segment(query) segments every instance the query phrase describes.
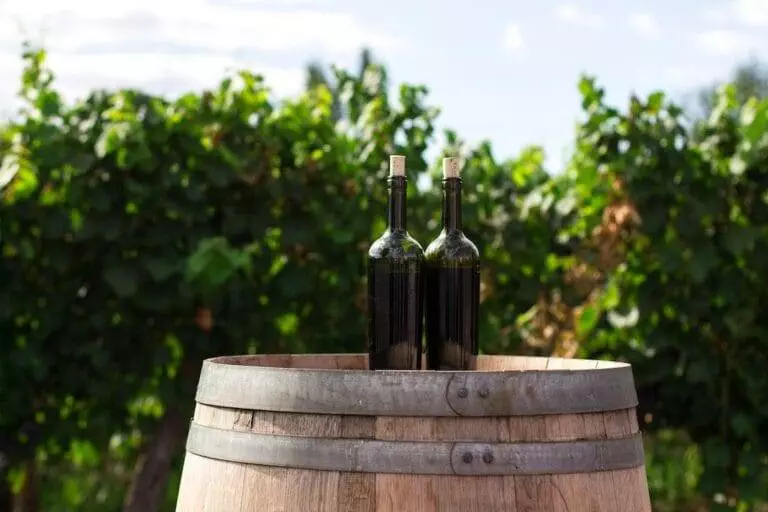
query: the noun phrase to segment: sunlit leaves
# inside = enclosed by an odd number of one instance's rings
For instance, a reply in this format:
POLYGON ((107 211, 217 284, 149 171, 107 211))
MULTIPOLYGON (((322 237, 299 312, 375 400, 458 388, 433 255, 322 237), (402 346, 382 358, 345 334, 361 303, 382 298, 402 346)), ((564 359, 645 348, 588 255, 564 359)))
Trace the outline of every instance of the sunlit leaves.
POLYGON ((765 455, 768 445, 755 441, 754 429, 768 426, 768 410, 746 404, 747 397, 768 394, 768 385, 757 368, 768 363, 764 333, 767 327, 763 313, 768 304, 762 277, 768 269, 768 237, 768 209, 763 199, 768 140, 765 134, 768 101, 750 100, 740 106, 734 86, 726 85, 719 90, 710 117, 691 127, 680 117, 680 109, 665 101, 663 93, 631 98, 625 113, 607 106, 593 80, 585 78, 580 86, 587 117, 580 127, 576 151, 564 179, 572 180, 578 216, 566 229, 571 239, 577 237, 585 243, 574 260, 564 260, 565 269, 577 269, 584 261, 601 269, 607 285, 593 284, 576 319, 576 329, 583 339, 582 354, 608 354, 633 361, 638 388, 654 390, 655 400, 645 405, 653 413, 654 425, 677 425, 690 430, 695 442, 704 444, 701 489, 708 493, 726 493, 749 488, 766 473, 765 467, 750 473, 735 470, 734 462, 748 459, 755 448, 765 455), (639 223, 621 223, 617 211, 636 211, 639 223), (612 256, 622 262, 617 266, 599 264, 612 256), (755 366, 743 359, 747 353, 760 362, 755 366), (598 322, 601 310, 607 322, 598 322))

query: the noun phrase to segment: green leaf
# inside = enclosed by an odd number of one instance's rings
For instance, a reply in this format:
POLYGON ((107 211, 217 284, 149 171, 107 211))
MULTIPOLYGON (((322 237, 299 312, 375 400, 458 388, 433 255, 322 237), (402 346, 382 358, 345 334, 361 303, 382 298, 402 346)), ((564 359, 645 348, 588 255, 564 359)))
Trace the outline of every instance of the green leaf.
POLYGON ((608 283, 605 288, 604 293, 602 297, 602 307, 607 310, 615 309, 620 304, 621 298, 621 292, 618 284, 615 279, 611 279, 608 283))
POLYGON ((518 316, 515 321, 515 325, 519 327, 525 327, 535 318, 539 311, 538 307, 534 306, 518 316))
POLYGON ((169 291, 164 289, 150 288, 149 290, 143 291, 137 299, 137 303, 144 309, 161 313, 166 312, 172 307, 179 302, 178 296, 170 294, 169 291))
POLYGON ((755 310, 748 308, 735 308, 735 307, 728 310, 723 316, 723 321, 728 329, 730 330, 730 335, 736 337, 740 337, 748 335, 755 325, 755 310))
POLYGON ((649 95, 647 104, 649 111, 654 114, 659 112, 663 106, 665 98, 665 94, 661 91, 657 91, 649 95))
POLYGON ((88 199, 94 210, 101 213, 108 212, 112 205, 112 200, 104 187, 96 187, 90 191, 88 199))
POLYGON ((55 209, 41 209, 40 213, 42 217, 41 222, 44 234, 47 238, 56 239, 61 238, 70 229, 71 223, 69 215, 66 211, 57 208, 55 209))
POLYGON ((170 277, 177 272, 179 266, 176 260, 171 257, 147 257, 142 260, 142 264, 148 271, 153 280, 158 282, 167 280, 170 277))
POLYGON ((596 82, 594 78, 589 76, 582 76, 579 81, 578 88, 582 98, 582 107, 588 110, 597 106, 602 100, 604 93, 601 89, 596 86, 596 82))
POLYGON ((280 333, 287 336, 295 333, 297 329, 299 320, 297 315, 293 313, 287 313, 276 318, 275 323, 280 333))
POLYGON ((132 266, 124 263, 119 263, 108 267, 104 270, 103 277, 106 282, 119 297, 126 298, 135 294, 138 289, 138 274, 132 266))
POLYGON ((581 312, 578 318, 576 326, 577 334, 582 338, 586 336, 594 329, 598 322, 600 317, 600 312, 598 308, 588 304, 581 312))
POLYGON ((311 220, 302 218, 292 218, 283 223, 282 228, 282 237, 283 243, 290 245, 297 244, 310 245, 313 241, 313 236, 316 232, 312 227, 311 220))
POLYGON ((733 431, 736 435, 743 439, 747 439, 754 438, 755 430, 754 426, 752 422, 752 418, 750 415, 740 412, 736 412, 730 420, 733 431))
POLYGON ((743 106, 741 111, 740 120, 742 127, 742 135, 750 147, 756 146, 763 140, 768 129, 768 100, 765 99, 760 102, 755 98, 750 98, 743 106))
POLYGON ((11 185, 13 191, 12 194, 13 200, 21 200, 29 197, 37 190, 39 183, 38 178, 34 170, 26 166, 22 166, 17 169, 11 185))
POLYGON ((76 239, 81 240, 87 240, 93 238, 102 239, 110 242, 116 240, 121 234, 121 217, 109 215, 100 216, 93 215, 86 218, 83 223, 82 228, 76 234, 76 239))
POLYGON ((240 269, 248 268, 250 257, 246 252, 233 249, 224 237, 216 237, 211 239, 203 240, 198 246, 197 250, 187 259, 186 277, 190 282, 198 284, 204 290, 208 292, 213 291, 224 284, 240 269))
POLYGON ((704 452, 704 456, 708 464, 713 468, 725 468, 730 464, 731 454, 731 448, 724 440, 715 438, 708 438, 703 445, 704 452))
POLYGON ((724 233, 724 243, 727 249, 735 256, 739 256, 744 252, 753 249, 758 234, 754 228, 743 226, 733 226, 724 233))
POLYGON ((94 150, 96 155, 100 158, 103 158, 109 154, 119 150, 123 142, 128 136, 131 127, 130 123, 123 122, 119 123, 114 123, 106 126, 96 142, 94 150))
POLYGON ((221 167, 212 167, 207 170, 207 175, 210 183, 214 186, 219 188, 223 188, 229 185, 236 177, 236 176, 232 168, 223 166, 221 167))
POLYGON ((692 258, 688 267, 688 271, 695 283, 702 283, 708 276, 711 271, 717 266, 718 258, 714 248, 710 245, 704 245, 706 246, 696 248, 692 254, 692 258))
POLYGON ((308 293, 312 288, 309 272, 291 266, 283 269, 274 277, 274 286, 279 290, 281 295, 284 299, 294 299, 303 295, 301 294, 308 293))
POLYGON ((712 365, 708 359, 698 359, 693 361, 689 364, 685 374, 687 381, 693 384, 704 383, 712 381, 716 374, 717 368, 712 365))

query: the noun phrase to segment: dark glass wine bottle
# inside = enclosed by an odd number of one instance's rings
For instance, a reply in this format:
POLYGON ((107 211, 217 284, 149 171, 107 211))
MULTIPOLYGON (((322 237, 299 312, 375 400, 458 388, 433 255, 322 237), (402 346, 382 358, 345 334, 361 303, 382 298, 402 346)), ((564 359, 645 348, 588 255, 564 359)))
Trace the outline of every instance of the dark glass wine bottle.
POLYGON ((368 298, 368 335, 369 369, 386 369, 412 370, 421 368, 422 352, 424 289, 424 253, 420 244, 410 236, 407 230, 407 214, 406 209, 407 187, 404 156, 392 155, 390 159, 388 227, 381 237, 372 244, 367 256, 368 298))
POLYGON ((426 336, 427 368, 433 370, 475 370, 478 351, 478 323, 480 276, 480 261, 479 252, 474 243, 468 239, 462 231, 461 202, 462 180, 459 175, 458 158, 443 158, 443 189, 442 230, 438 237, 428 245, 425 255, 426 279, 425 285, 426 307, 426 336))

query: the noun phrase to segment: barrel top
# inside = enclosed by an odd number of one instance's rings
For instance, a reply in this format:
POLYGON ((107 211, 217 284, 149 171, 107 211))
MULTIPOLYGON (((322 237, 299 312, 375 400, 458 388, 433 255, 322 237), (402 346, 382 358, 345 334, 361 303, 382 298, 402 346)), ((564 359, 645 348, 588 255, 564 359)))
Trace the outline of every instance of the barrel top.
POLYGON ((384 416, 511 416, 600 412, 632 408, 638 405, 631 365, 622 362, 518 356, 479 356, 478 371, 427 371, 367 370, 367 354, 312 354, 290 355, 273 355, 228 356, 209 359, 204 362, 195 400, 206 405, 251 410, 320 414, 384 416))
MULTIPOLYGON (((478 370, 470 371, 408 370, 376 370, 376 372, 399 373, 417 376, 438 373, 460 374, 465 373, 544 371, 596 371, 617 368, 630 368, 629 363, 605 360, 577 359, 550 357, 513 356, 493 355, 480 355, 477 359, 478 370)), ((206 364, 221 365, 248 366, 267 368, 279 368, 285 370, 306 370, 336 372, 361 372, 368 373, 368 356, 364 354, 265 354, 261 355, 242 355, 214 357, 206 360, 206 364)))

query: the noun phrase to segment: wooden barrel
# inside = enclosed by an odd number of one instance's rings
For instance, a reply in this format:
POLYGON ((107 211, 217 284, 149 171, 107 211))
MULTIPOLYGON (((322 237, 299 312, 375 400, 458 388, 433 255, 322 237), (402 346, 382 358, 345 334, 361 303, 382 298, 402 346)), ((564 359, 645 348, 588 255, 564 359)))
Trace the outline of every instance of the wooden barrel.
POLYGON ((354 355, 275 355, 220 357, 205 361, 198 386, 195 416, 190 428, 176 511, 181 512, 283 511, 292 512, 568 511, 651 512, 642 445, 635 410, 637 399, 630 365, 615 362, 508 356, 479 356, 479 371, 367 371, 367 356, 354 355))

